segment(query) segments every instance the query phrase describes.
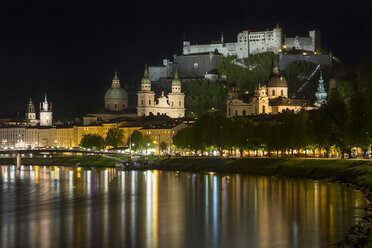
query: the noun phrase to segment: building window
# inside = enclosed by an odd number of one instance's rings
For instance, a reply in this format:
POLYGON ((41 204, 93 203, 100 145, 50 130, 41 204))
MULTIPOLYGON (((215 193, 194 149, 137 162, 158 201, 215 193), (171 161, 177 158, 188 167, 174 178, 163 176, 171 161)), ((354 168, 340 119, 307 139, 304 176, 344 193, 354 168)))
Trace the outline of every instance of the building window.
POLYGON ((236 109, 235 114, 235 116, 238 116, 238 111, 236 109))
POLYGON ((125 104, 123 104, 123 108, 125 108, 125 104))
POLYGON ((115 104, 114 106, 115 110, 117 108, 117 104, 115 104))
POLYGON ((243 116, 246 116, 246 110, 243 110, 242 113, 243 116))
POLYGON ((265 114, 265 106, 262 106, 262 113, 265 114))
POLYGON ((107 104, 107 108, 109 108, 109 104, 107 104))
POLYGON ((272 95, 275 96, 275 90, 272 90, 272 95))
POLYGON ((151 100, 149 100, 149 105, 151 105, 151 100))
POLYGON ((181 101, 179 101, 179 106, 181 106, 181 101))
POLYGON ((141 105, 145 104, 144 103, 143 99, 142 101, 141 99, 141 105))
POLYGON ((285 95, 284 94, 283 90, 281 90, 281 96, 285 95))

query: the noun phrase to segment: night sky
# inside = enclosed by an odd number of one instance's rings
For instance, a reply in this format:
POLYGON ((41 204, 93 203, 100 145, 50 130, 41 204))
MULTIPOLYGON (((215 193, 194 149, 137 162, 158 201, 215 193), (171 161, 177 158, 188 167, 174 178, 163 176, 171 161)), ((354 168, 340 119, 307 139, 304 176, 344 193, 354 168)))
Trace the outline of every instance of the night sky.
POLYGON ((18 111, 23 115, 29 96, 37 106, 46 91, 53 103, 54 114, 58 117, 69 116, 84 109, 102 108, 105 89, 110 86, 114 71, 117 68, 122 87, 132 88, 137 86, 142 75, 144 64, 154 65, 161 64, 163 58, 172 58, 174 53, 181 54, 183 35, 193 43, 206 43, 220 38, 220 33, 224 33, 225 41, 236 41, 236 36, 239 32, 249 29, 260 31, 274 28, 278 22, 287 36, 307 36, 309 29, 315 28, 321 31, 323 48, 330 51, 345 61, 356 64, 372 58, 372 7, 368 0, 340 1, 274 1, 206 1, 139 1, 57 0, 32 1, 2 0, 0 4, 0 80, 1 84, 0 117, 16 116, 18 111))

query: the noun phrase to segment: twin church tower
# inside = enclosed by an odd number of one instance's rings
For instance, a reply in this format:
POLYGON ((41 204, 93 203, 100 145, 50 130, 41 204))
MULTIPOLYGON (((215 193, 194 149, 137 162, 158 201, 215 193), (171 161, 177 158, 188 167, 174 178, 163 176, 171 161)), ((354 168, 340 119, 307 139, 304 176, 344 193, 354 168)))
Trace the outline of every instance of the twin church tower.
MULTIPOLYGON (((137 116, 162 115, 166 115, 172 118, 181 118, 185 116, 184 100, 185 96, 181 91, 181 82, 178 76, 177 68, 172 83, 171 91, 166 97, 162 91, 162 95, 155 102, 155 92, 151 90, 151 81, 149 78, 147 65, 146 64, 144 75, 141 81, 141 90, 137 92, 138 99, 137 116)), ((107 90, 104 98, 105 102, 105 110, 112 112, 124 111, 128 106, 128 93, 120 86, 120 82, 117 76, 117 71, 116 73, 112 82, 112 86, 107 90)))
POLYGON ((40 102, 39 106, 40 112, 40 120, 38 121, 36 117, 36 113, 34 105, 31 98, 30 97, 29 102, 27 106, 26 115, 26 121, 31 125, 36 125, 39 121, 40 126, 52 126, 52 103, 48 102, 46 93, 45 92, 45 97, 43 102, 40 102))

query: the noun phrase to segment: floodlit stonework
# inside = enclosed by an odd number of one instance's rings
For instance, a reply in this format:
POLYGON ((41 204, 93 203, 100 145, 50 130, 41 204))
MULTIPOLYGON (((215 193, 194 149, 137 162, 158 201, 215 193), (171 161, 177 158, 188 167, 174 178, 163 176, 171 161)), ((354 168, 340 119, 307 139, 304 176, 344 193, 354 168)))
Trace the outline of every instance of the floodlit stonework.
POLYGON ((303 109, 309 110, 314 108, 309 105, 309 101, 305 99, 294 99, 288 97, 288 87, 285 78, 280 75, 277 67, 274 67, 273 73, 268 81, 267 85, 259 85, 254 94, 252 95, 247 94, 239 95, 239 89, 232 89, 229 93, 227 104, 227 117, 241 116, 265 114, 278 114, 287 109, 297 112, 303 109))
POLYGON ((311 51, 313 52, 320 48, 320 43, 319 34, 313 30, 309 31, 309 37, 299 37, 297 36, 293 38, 287 37, 283 39, 284 36, 281 28, 277 25, 273 30, 261 31, 256 32, 249 30, 243 31, 237 35, 237 42, 225 43, 222 34, 220 41, 217 41, 210 44, 194 44, 192 45, 190 41, 183 41, 183 55, 213 52, 217 52, 222 54, 225 56, 237 56, 238 59, 247 58, 251 55, 267 52, 279 53, 282 49, 287 47, 307 51, 311 51))
POLYGON ((184 100, 185 96, 181 91, 181 83, 178 77, 177 69, 176 71, 174 79, 172 82, 172 91, 166 97, 163 91, 161 96, 157 100, 157 104, 155 101, 155 93, 151 89, 151 80, 149 79, 147 66, 146 65, 144 76, 141 81, 141 91, 137 92, 138 98, 138 105, 137 110, 138 116, 161 115, 166 115, 172 118, 181 118, 185 116, 184 100))
POLYGON ((40 103, 40 126, 52 126, 52 107, 50 102, 48 102, 46 92, 45 94, 45 98, 43 103, 40 103))
POLYGON ((106 92, 104 97, 105 103, 105 108, 106 110, 115 112, 122 111, 128 108, 128 95, 126 91, 120 85, 120 81, 117 75, 117 71, 115 71, 115 75, 113 80, 112 81, 112 86, 106 92))

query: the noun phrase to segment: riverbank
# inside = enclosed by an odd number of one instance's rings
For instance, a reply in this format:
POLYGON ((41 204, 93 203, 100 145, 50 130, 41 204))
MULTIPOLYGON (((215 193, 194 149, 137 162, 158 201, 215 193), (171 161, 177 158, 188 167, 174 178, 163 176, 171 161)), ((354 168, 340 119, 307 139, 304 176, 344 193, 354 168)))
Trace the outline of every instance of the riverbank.
MULTIPOLYGON (((174 158, 170 159, 160 159, 151 169, 195 172, 211 172, 209 171, 224 173, 243 173, 256 175, 279 176, 331 181, 333 182, 344 183, 357 189, 361 190, 365 193, 368 200, 372 203, 372 161, 364 160, 319 159, 281 158, 233 158, 229 159, 223 158, 174 158)), ((368 236, 372 227, 372 205, 370 203, 367 209, 367 213, 359 224, 352 226, 349 233, 344 240, 339 243, 339 247, 372 247, 372 235, 368 236)))
POLYGON ((202 172, 211 171, 225 173, 242 173, 258 175, 271 175, 291 177, 304 178, 323 180, 328 180, 352 184, 370 191, 372 191, 372 161, 366 160, 352 160, 330 159, 312 159, 290 158, 233 158, 229 159, 225 158, 199 158, 192 157, 188 158, 181 158, 161 159, 150 168, 164 170, 185 171, 202 172))
MULTIPOLYGON (((118 162, 120 163, 128 159, 130 156, 117 156, 113 157, 109 156, 91 155, 87 156, 68 156, 50 157, 42 158, 38 157, 30 158, 29 157, 25 158, 21 158, 21 165, 45 165, 49 166, 53 165, 64 166, 68 166, 91 167, 115 167, 118 162)), ((15 157, 11 158, 0 158, 0 165, 9 165, 16 164, 16 158, 15 157)))

